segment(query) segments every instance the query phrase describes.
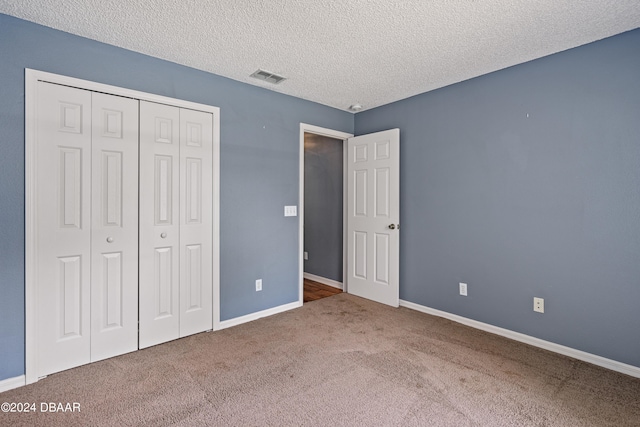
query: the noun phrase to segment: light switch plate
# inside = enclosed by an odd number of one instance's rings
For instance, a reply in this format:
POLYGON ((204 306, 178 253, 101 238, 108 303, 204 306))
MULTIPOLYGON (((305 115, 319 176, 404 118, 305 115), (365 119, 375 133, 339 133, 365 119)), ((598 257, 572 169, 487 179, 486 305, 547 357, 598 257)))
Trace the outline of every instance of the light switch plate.
POLYGON ((290 216, 297 216, 297 206, 285 206, 284 209, 284 215, 285 217, 290 216))

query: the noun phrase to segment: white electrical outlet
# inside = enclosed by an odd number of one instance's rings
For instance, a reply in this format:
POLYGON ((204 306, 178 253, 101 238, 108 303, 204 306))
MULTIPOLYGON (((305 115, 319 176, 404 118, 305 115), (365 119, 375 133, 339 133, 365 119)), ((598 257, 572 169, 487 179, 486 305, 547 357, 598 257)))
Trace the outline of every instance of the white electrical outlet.
POLYGON ((309 252, 305 251, 304 250, 303 255, 304 260, 308 260, 308 253, 309 252))
POLYGON ((463 296, 467 296, 467 283, 464 283, 460 282, 459 285, 459 294, 463 296))
POLYGON ((534 297, 534 302, 533 309, 535 312, 544 313, 544 299, 542 298, 534 297))
POLYGON ((262 279, 258 279, 255 281, 256 291, 261 291, 262 289, 262 279))

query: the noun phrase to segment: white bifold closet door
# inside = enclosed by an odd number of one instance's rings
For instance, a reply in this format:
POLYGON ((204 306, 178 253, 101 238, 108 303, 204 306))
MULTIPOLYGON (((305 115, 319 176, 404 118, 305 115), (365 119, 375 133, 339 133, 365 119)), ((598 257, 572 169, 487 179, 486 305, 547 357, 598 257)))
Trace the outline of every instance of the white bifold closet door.
POLYGON ((138 104, 135 100, 52 84, 39 82, 36 139, 36 270, 38 321, 38 377, 94 361, 137 349, 138 293, 138 208, 138 104))
POLYGON ((140 318, 139 347, 143 348, 192 334, 212 329, 212 166, 213 114, 149 102, 140 101, 140 185, 142 190, 140 194, 140 318))
POLYGON ((92 161, 91 198, 92 202, 91 291, 91 361, 96 361, 138 349, 138 150, 138 100, 97 93, 92 93, 92 161))

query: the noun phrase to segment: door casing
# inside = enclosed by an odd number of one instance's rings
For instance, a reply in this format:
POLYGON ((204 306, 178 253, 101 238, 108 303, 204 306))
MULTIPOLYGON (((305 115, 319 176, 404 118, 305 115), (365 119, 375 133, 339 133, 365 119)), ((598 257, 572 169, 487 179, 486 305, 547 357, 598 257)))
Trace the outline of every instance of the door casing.
POLYGON ((298 304, 303 305, 304 281, 304 261, 303 257, 304 245, 304 134, 309 133, 329 137, 343 141, 343 236, 343 291, 347 292, 346 268, 347 268, 346 258, 347 254, 346 247, 346 218, 347 206, 346 202, 347 188, 347 171, 346 167, 347 149, 347 139, 353 137, 353 134, 321 127, 309 124, 301 123, 300 128, 299 186, 299 248, 298 252, 299 260, 299 297, 298 304))

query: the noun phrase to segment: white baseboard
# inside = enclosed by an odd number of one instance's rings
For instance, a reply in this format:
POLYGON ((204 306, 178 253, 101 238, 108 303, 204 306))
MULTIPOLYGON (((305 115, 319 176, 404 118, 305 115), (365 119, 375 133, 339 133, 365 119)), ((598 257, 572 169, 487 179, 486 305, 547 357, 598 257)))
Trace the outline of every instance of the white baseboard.
POLYGON ((406 301, 400 299, 400 306, 408 308, 428 314, 444 318, 481 330, 511 339, 540 348, 567 356, 602 367, 628 375, 638 378, 640 378, 640 367, 630 365, 558 344, 513 331, 488 324, 453 314, 406 301))
POLYGON ((238 317, 220 322, 218 330, 220 330, 235 326, 252 321, 265 317, 280 313, 297 308, 301 307, 302 303, 298 301, 291 303, 287 304, 276 307, 258 312, 238 317))
POLYGON ((343 290, 343 283, 330 279, 315 275, 310 273, 304 272, 303 275, 304 278, 310 280, 323 284, 337 288, 343 290))
POLYGON ((20 387, 26 385, 26 380, 25 375, 21 375, 21 376, 10 378, 0 381, 0 393, 6 391, 20 387))

